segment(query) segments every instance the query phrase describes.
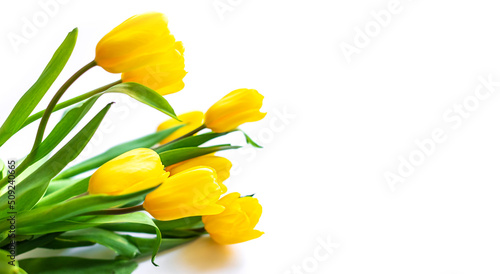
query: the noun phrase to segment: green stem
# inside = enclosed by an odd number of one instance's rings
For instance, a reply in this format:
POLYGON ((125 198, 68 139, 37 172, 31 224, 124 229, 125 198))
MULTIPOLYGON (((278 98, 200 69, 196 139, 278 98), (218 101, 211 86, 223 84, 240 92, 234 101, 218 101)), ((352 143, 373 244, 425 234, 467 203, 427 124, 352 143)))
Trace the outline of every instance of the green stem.
MULTIPOLYGON (((113 86, 118 84, 121 83, 121 79, 112 83, 103 86, 83 94, 68 100, 60 103, 55 106, 52 112, 56 112, 57 111, 85 100, 108 89, 113 86)), ((44 115, 45 111, 46 110, 42 110, 28 117, 24 123, 21 128, 23 128, 26 126, 39 119, 44 115)))
MULTIPOLYGON (((117 84, 121 83, 121 80, 119 80, 86 93, 56 105, 52 112, 59 110, 80 102, 89 98, 104 91, 117 84)), ((44 114, 45 110, 43 110, 29 117, 25 122, 21 128, 22 128, 34 121, 40 118, 44 114)), ((17 167, 16 171, 18 175, 22 173, 28 167, 34 163, 25 160, 17 167)), ((37 155, 35 153, 33 156, 37 155)), ((32 158, 34 157, 30 157, 30 159, 32 158)), ((28 157, 25 158, 28 159, 28 157)))
POLYGON ((144 210, 144 208, 142 204, 141 205, 125 208, 112 208, 112 209, 89 212, 82 215, 118 215, 130 213, 144 210))
MULTIPOLYGON (((98 64, 93 60, 79 70, 66 81, 57 92, 52 99, 46 109, 41 119, 40 125, 39 125, 36 137, 35 138, 34 144, 31 152, 35 152, 42 141, 46 126, 54 108, 59 100, 69 87, 82 75, 87 71, 98 64)), ((26 157, 29 158, 32 153, 26 157)))
POLYGON ((155 148, 155 149, 159 149, 163 147, 168 145, 185 138, 188 137, 189 137, 206 128, 206 125, 203 124, 203 125, 175 139, 155 148))
MULTIPOLYGON (((43 112, 42 119, 39 126, 32 149, 23 161, 20 166, 16 167, 16 174, 20 174, 24 170, 32 164, 31 162, 33 158, 36 154, 37 149, 42 141, 45 129, 51 114, 59 100, 68 88, 82 75, 87 71, 97 65, 97 64, 94 60, 89 63, 81 68, 66 81, 57 92, 51 100, 48 106, 43 112)), ((7 182, 4 177, 0 182, 0 189, 4 187, 7 182)))

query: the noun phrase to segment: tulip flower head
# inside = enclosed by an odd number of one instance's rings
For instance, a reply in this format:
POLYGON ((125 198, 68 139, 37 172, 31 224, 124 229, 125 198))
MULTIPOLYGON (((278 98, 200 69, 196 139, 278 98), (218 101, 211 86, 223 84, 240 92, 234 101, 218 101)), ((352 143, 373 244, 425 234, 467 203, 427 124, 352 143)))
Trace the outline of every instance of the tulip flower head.
POLYGON ((162 123, 158 126, 157 131, 164 130, 176 126, 184 124, 184 126, 180 128, 159 143, 164 144, 169 142, 182 136, 203 125, 203 120, 204 116, 203 112, 197 111, 193 111, 177 116, 182 122, 174 119, 170 119, 162 123))
POLYGON ((164 56, 170 52, 175 46, 175 38, 170 32, 167 26, 167 20, 163 14, 155 12, 151 12, 131 17, 105 35, 99 42, 96 47, 96 53, 95 62, 107 71, 113 73, 120 73, 138 69, 142 67, 164 63, 164 56))
POLYGON ((184 48, 181 41, 177 41, 171 49, 160 58, 162 60, 159 64, 147 66, 132 71, 124 72, 122 75, 122 82, 135 82, 147 86, 162 95, 172 94, 181 90, 184 88, 183 78, 187 73, 184 68, 184 48))
MULTIPOLYGON (((176 164, 166 167, 165 170, 169 172, 171 176, 179 173, 190 168, 201 166, 207 166, 212 168, 216 171, 217 177, 217 182, 221 183, 225 181, 230 175, 230 170, 233 164, 226 158, 209 154, 210 155, 205 155, 186 160, 176 164)), ((224 194, 228 189, 223 189, 224 194)))
POLYGON ((195 167, 183 171, 166 179, 160 187, 147 195, 143 205, 144 209, 150 213, 155 218, 159 220, 165 221, 178 219, 186 217, 219 214, 224 210, 224 206, 216 204, 222 193, 221 185, 217 181, 216 171, 209 167, 195 167))
POLYGON ((216 215, 204 216, 202 218, 206 230, 210 235, 213 240, 220 244, 233 244, 248 241, 259 237, 265 233, 254 229, 258 222, 262 213, 262 208, 257 199, 252 197, 244 197, 240 198, 240 193, 230 193, 219 200, 218 204, 224 206, 225 210, 221 213, 216 215))
POLYGON ((216 132, 227 132, 236 128, 240 125, 247 122, 252 122, 260 120, 264 118, 266 114, 260 112, 264 97, 255 90, 251 89, 239 89, 229 93, 209 108, 205 115, 205 125, 213 131, 216 132))
POLYGON ((99 194, 120 195, 139 191, 159 185, 162 181, 168 177, 168 173, 164 169, 159 155, 154 150, 143 148, 138 148, 125 153, 109 161, 96 170, 90 179, 88 190, 90 194, 99 194))

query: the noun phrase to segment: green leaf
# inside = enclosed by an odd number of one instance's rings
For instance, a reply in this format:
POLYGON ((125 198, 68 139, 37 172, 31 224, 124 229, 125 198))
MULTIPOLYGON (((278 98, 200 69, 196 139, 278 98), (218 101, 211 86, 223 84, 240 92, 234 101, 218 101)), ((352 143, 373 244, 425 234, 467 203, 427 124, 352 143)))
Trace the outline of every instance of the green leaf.
POLYGON ((231 132, 217 133, 211 132, 198 135, 186 137, 174 142, 168 143, 159 147, 154 150, 159 153, 174 149, 186 147, 196 147, 205 143, 206 142, 218 137, 219 137, 223 136, 231 132))
MULTIPOLYGON (((146 256, 150 255, 154 252, 155 248, 155 239, 147 238, 134 237, 129 235, 122 236, 127 239, 127 240, 138 248, 140 252, 137 256, 146 256)), ((160 252, 166 250, 174 248, 178 246, 192 241, 199 237, 192 237, 190 238, 183 238, 185 239, 179 238, 174 239, 166 238, 162 238, 161 244, 159 250, 160 252)))
POLYGON ((25 120, 32 112, 49 89, 60 73, 66 64, 74 48, 78 32, 76 28, 71 32, 70 32, 54 54, 38 79, 25 94, 21 97, 0 129, 0 147, 21 128, 25 120))
POLYGON ((4 162, 0 159, 0 180, 6 177, 7 177, 8 171, 8 170, 4 162))
POLYGON ((50 133, 43 141, 37 149, 36 154, 31 157, 33 163, 41 159, 52 151, 70 132, 81 120, 88 112, 94 104, 98 97, 92 97, 86 101, 82 104, 74 107, 67 111, 65 114, 52 130, 50 133))
MULTIPOLYGON (((24 180, 17 184, 16 199, 16 210, 19 212, 31 209, 43 196, 51 179, 59 173, 66 165, 77 157, 90 140, 100 124, 111 105, 109 104, 104 108, 79 132, 64 146, 46 162, 24 180)), ((7 199, 8 193, 6 193, 0 197, 0 212, 5 212, 8 206, 7 199)))
POLYGON ((138 266, 137 262, 130 260, 107 260, 89 259, 74 257, 46 257, 42 258, 33 258, 21 260, 19 263, 21 267, 29 273, 44 274, 65 274, 69 273, 74 274, 84 274, 93 273, 98 274, 103 273, 126 274, 132 273, 138 266))
POLYGON ((43 235, 37 238, 30 240, 23 241, 17 244, 16 249, 17 256, 18 255, 30 251, 36 248, 41 247, 49 243, 55 239, 55 238, 61 234, 62 233, 51 233, 49 234, 43 235))
POLYGON ((254 147, 259 148, 263 148, 263 147, 259 145, 254 141, 243 131, 239 129, 236 130, 242 132, 245 137, 247 144, 249 144, 253 146, 254 147))
MULTIPOLYGON (((41 228, 38 232, 37 230, 30 231, 30 226, 39 226, 48 223, 52 223, 90 212, 112 208, 136 200, 142 200, 150 192, 157 188, 156 187, 133 193, 122 195, 107 195, 103 194, 95 195, 89 195, 82 197, 73 199, 65 202, 49 206, 36 208, 19 214, 16 219, 18 226, 18 234, 33 235, 42 233, 44 234, 50 232, 44 232, 41 228)), ((2 222, 0 225, 0 231, 6 230, 9 226, 8 222, 2 222)), ((54 230, 57 231, 65 231, 63 230, 54 230)))
MULTIPOLYGON (((154 222, 161 232, 162 237, 177 238, 187 238, 199 236, 205 233, 202 231, 193 231, 193 229, 199 229, 204 227, 201 217, 197 216, 195 217, 189 217, 176 220, 168 221, 164 221, 154 220, 154 222)), ((157 233, 152 227, 148 226, 138 223, 106 223, 98 227, 114 231, 126 232, 147 233, 151 234, 157 233)))
POLYGON ((78 178, 74 178, 64 179, 59 180, 53 179, 50 183, 44 196, 45 197, 59 190, 70 186, 78 182, 84 178, 79 177, 78 178))
MULTIPOLYGON (((105 224, 121 223, 136 224, 148 227, 148 228, 153 230, 156 235, 156 247, 159 248, 161 240, 161 232, 152 219, 142 212, 133 213, 118 215, 78 216, 64 221, 56 222, 48 222, 45 224, 38 225, 36 221, 42 222, 40 219, 29 222, 34 226, 30 226, 23 224, 21 216, 18 217, 17 221, 19 225, 18 230, 18 235, 33 235, 51 233, 64 231, 68 231, 99 226, 105 224)), ((85 197, 72 200, 67 202, 63 205, 59 204, 53 207, 68 207, 68 204, 74 204, 73 201, 80 199, 84 199, 85 197)), ((150 190, 139 192, 141 198, 154 189, 148 189, 150 190)), ((153 256, 151 260, 153 264, 157 252, 153 252, 153 256)), ((85 203, 85 206, 90 207, 93 203, 85 203)), ((121 197, 119 196, 108 196, 108 198, 113 197, 121 197)), ((57 210, 56 212, 52 212, 52 214, 58 214, 57 210)), ((37 208, 29 212, 38 210, 37 208)), ((104 202, 100 201, 102 205, 104 202)), ((90 210, 94 211, 95 209, 90 210)))
POLYGON ((206 147, 188 147, 175 149, 163 152, 159 154, 161 159, 164 166, 169 166, 176 163, 193 158, 204 155, 219 151, 233 149, 241 148, 240 146, 222 145, 206 147))
POLYGON ((80 179, 74 183, 62 188, 47 195, 40 200, 37 204, 35 208, 37 208, 54 204, 62 202, 68 199, 86 192, 88 188, 88 184, 91 177, 86 178, 80 179))
POLYGON ((95 242, 87 241, 77 241, 64 239, 60 239, 56 237, 55 239, 48 243, 42 246, 41 248, 50 249, 64 249, 69 248, 80 247, 91 246, 96 244, 95 242))
MULTIPOLYGON (((113 232, 104 229, 96 228, 89 228, 85 229, 66 232, 58 237, 59 239, 63 239, 75 241, 87 241, 94 242, 109 248, 114 251, 119 255, 126 258, 130 259, 135 257, 139 254, 139 249, 135 245, 130 242, 124 237, 113 232)), ((156 239, 152 239, 153 241, 156 239)))
POLYGON ((16 258, 16 260, 11 260, 10 256, 12 255, 8 252, 8 251, 0 249, 0 270, 2 274, 26 274, 26 273, 23 269, 19 268, 19 263, 16 258), (13 262, 13 265, 10 264, 10 262, 13 262))
POLYGON ((127 82, 116 85, 106 90, 105 93, 121 93, 126 94, 135 99, 160 111, 164 113, 177 120, 178 119, 173 109, 165 98, 155 91, 143 85, 137 83, 131 82, 127 82))
POLYGON ((156 144, 167 137, 180 128, 185 125, 182 125, 160 131, 116 146, 99 155, 89 159, 83 162, 69 168, 63 171, 56 179, 68 178, 99 167, 108 161, 120 155, 133 149, 140 148, 148 148, 156 144))

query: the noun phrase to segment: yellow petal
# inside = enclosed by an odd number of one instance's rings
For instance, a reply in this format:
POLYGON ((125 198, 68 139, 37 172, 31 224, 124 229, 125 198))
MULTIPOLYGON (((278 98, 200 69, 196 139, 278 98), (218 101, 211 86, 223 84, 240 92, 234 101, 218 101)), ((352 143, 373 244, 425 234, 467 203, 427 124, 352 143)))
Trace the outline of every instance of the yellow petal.
MULTIPOLYGON (((159 155, 154 150, 143 148, 135 149, 123 154, 107 162, 94 172, 89 181, 89 194, 105 194, 116 195, 131 187, 148 179, 161 177, 166 173, 163 168, 159 155)), ((147 187, 142 188, 138 187, 140 189, 146 189, 147 187)))
POLYGON ((224 210, 224 206, 216 204, 221 195, 222 191, 219 185, 216 181, 216 171, 209 167, 195 167, 172 176, 167 179, 159 188, 147 195, 143 205, 146 210, 157 219, 162 220, 173 220, 185 217, 212 214, 218 214, 224 210))
POLYGON ((252 122, 260 120, 265 117, 266 113, 261 113, 260 110, 264 97, 255 90, 249 89, 238 89, 228 94, 209 108, 205 114, 205 125, 213 131, 216 132, 226 132, 235 129, 240 125, 247 122, 252 122))
POLYGON ((157 64, 163 55, 174 47, 175 39, 170 33, 167 21, 164 15, 160 13, 153 12, 134 16, 125 21, 105 35, 96 46, 96 55, 95 60, 97 64, 109 72, 116 73, 129 71, 140 68, 145 66, 157 64))
POLYGON ((172 134, 160 142, 160 144, 164 144, 180 137, 203 125, 203 120, 204 116, 203 112, 197 111, 193 111, 177 116, 183 122, 180 122, 174 119, 170 119, 166 121, 159 125, 157 131, 164 130, 176 126, 184 124, 186 125, 177 130, 172 134))

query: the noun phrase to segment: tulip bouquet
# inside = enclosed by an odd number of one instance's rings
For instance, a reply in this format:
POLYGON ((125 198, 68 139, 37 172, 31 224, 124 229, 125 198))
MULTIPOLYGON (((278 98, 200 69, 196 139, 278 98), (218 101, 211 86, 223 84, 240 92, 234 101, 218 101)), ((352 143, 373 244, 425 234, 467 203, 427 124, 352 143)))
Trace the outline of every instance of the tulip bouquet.
POLYGON ((177 115, 164 96, 181 90, 184 86, 184 47, 169 31, 165 17, 159 13, 147 13, 130 18, 105 35, 97 45, 95 59, 80 69, 61 86, 45 109, 39 112, 32 113, 67 63, 76 43, 77 29, 70 32, 55 53, 38 79, 20 99, 0 128, 0 146, 29 124, 39 120, 38 129, 31 150, 22 160, 0 159, 0 273, 68 273, 76 269, 83 273, 130 273, 138 266, 134 258, 149 256, 153 265, 155 256, 160 251, 175 247, 207 234, 218 244, 235 244, 260 237, 264 233, 255 229, 263 210, 256 198, 228 192, 224 182, 229 176, 231 162, 227 159, 213 154, 219 151, 240 148, 229 145, 203 146, 206 142, 233 132, 243 133, 248 144, 259 147, 252 139, 238 128, 241 124, 261 120, 266 114, 259 112, 264 98, 256 90, 246 89, 234 90, 210 107, 205 113, 198 111, 177 115), (87 114, 102 94, 123 93, 169 116, 169 120, 160 124, 156 132, 111 148, 104 153, 79 163, 72 163, 87 145, 111 106, 110 102, 65 143, 59 146, 87 114), (86 259, 78 257, 57 257, 33 258, 18 260, 16 256, 35 249, 64 249, 96 245, 103 245, 116 253, 115 259, 86 259), (108 72, 121 74, 120 80, 62 102, 60 98, 82 74, 98 65, 108 72), (58 123, 46 134, 47 123, 52 113, 62 109, 66 109, 58 123))

